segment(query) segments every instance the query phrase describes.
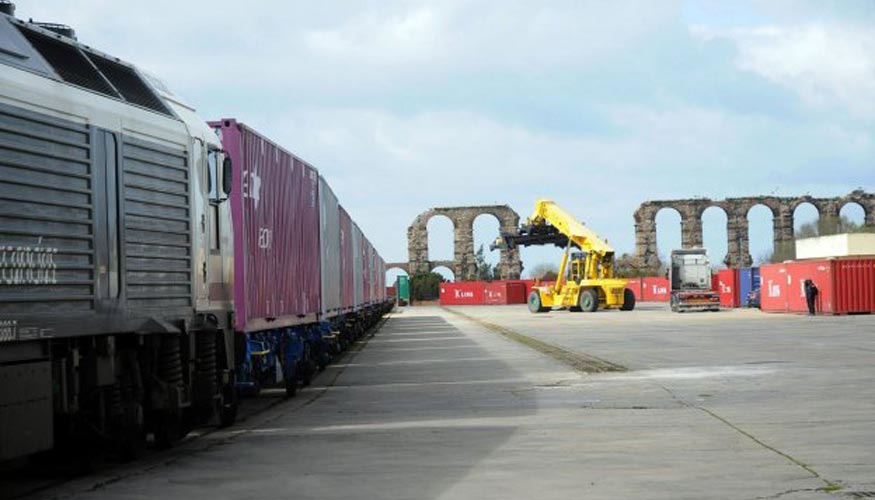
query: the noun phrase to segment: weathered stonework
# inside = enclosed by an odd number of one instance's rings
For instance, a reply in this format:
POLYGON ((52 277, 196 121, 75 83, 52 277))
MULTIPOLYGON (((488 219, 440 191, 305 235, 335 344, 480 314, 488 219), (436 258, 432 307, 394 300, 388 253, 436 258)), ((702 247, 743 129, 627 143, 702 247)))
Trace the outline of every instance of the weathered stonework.
MULTIPOLYGON (((408 230, 408 245, 409 263, 387 263, 387 269, 399 268, 411 275, 422 272, 429 272, 440 266, 444 266, 452 270, 457 281, 474 280, 476 271, 473 231, 474 220, 481 214, 490 214, 498 219, 501 233, 515 233, 518 229, 519 215, 507 205, 493 205, 491 206, 444 207, 430 209, 416 217, 408 230), (427 225, 429 220, 436 215, 443 215, 450 219, 454 227, 454 261, 428 261, 428 238, 427 225)), ((522 269, 518 249, 501 250, 499 268, 501 279, 519 279, 522 269)))
POLYGON ((749 253, 749 232, 747 214, 755 205, 763 205, 769 208, 773 215, 774 248, 778 249, 785 245, 792 245, 794 240, 794 210, 803 203, 809 203, 816 207, 821 217, 838 218, 842 206, 851 202, 859 204, 864 210, 864 224, 875 229, 875 195, 858 189, 845 196, 833 198, 815 198, 810 196, 790 197, 763 196, 759 197, 728 198, 724 200, 692 199, 649 201, 642 204, 634 214, 636 237, 636 260, 640 266, 654 268, 659 265, 656 240, 656 214, 663 208, 673 208, 681 214, 682 248, 702 247, 702 216, 705 210, 713 206, 721 208, 727 216, 727 234, 728 252, 722 261, 730 267, 743 267, 752 265, 752 259, 749 253))

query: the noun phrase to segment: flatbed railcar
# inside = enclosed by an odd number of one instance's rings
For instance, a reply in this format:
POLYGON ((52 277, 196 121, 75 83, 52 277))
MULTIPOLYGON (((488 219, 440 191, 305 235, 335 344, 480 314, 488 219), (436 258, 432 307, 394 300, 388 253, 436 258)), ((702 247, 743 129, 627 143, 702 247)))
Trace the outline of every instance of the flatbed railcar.
MULTIPOLYGON (((350 219, 338 203, 337 250, 322 251, 319 210, 294 229, 302 244, 315 241, 315 258, 303 263, 297 253, 254 265, 287 284, 284 294, 240 295, 247 278, 241 248, 260 250, 265 243, 279 243, 260 231, 250 248, 241 212, 251 200, 253 177, 245 179, 247 159, 234 157, 213 128, 161 84, 130 64, 77 42, 69 28, 26 22, 0 12, 0 461, 62 446, 109 443, 127 454, 136 452, 150 434, 158 444, 169 445, 196 424, 217 417, 226 425, 234 421, 239 392, 273 382, 285 383, 290 392, 387 310, 385 298, 345 288, 363 284, 364 263, 355 268, 350 219), (338 268, 339 285, 323 283, 328 269, 338 268), (341 296, 333 302, 322 301, 324 293, 341 296), (323 259, 341 259, 324 266, 323 259)), ((308 210, 319 201, 321 182, 315 169, 302 166, 308 210)), ((298 220, 295 211, 263 215, 298 220)), ((385 266, 378 256, 370 266, 385 266)))

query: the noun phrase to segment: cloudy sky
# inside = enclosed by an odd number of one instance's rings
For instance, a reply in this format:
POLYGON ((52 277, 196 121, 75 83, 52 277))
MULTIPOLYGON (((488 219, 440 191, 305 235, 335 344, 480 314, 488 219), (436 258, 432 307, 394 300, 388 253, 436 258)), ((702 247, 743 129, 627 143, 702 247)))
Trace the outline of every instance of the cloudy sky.
MULTIPOLYGON (((872 0, 668 1, 357 1, 124 1, 18 0, 18 17, 72 24, 81 41, 132 62, 161 77, 207 119, 237 117, 317 166, 387 261, 406 260, 406 228, 417 214, 433 206, 506 203, 525 216, 537 197, 553 197, 624 252, 634 251, 633 211, 644 200, 699 196, 715 198, 759 194, 836 196, 857 188, 875 190, 875 4, 872 0)), ((706 214, 705 237, 713 255, 725 254, 725 217, 714 209, 706 214)), ((437 220, 430 224, 433 259, 448 258, 452 252, 450 222, 437 220)), ((754 258, 770 249, 770 216, 763 210, 752 213, 754 258)), ((678 216, 664 210, 658 217, 661 251, 679 245, 678 216)), ((497 236, 497 221, 483 216, 475 224, 477 244, 497 236)), ((553 258, 555 252, 528 250, 522 256, 529 267, 553 258)), ((813 217, 803 207, 799 220, 813 217)))

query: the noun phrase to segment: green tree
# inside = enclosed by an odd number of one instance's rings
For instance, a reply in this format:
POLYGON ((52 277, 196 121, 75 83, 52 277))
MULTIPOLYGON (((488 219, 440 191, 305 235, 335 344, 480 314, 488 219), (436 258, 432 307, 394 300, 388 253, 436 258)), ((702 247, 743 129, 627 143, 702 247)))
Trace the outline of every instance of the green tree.
POLYGON ((541 263, 534 266, 530 274, 531 278, 546 281, 554 281, 558 276, 558 268, 555 264, 549 263, 541 263))
POLYGON ((801 225, 795 232, 795 238, 806 238, 839 234, 852 233, 871 232, 873 229, 854 222, 845 216, 835 217, 824 216, 819 218, 816 222, 809 222, 801 225))
POLYGON ((440 292, 440 284, 447 281, 439 273, 431 272, 425 273, 417 273, 410 277, 411 297, 413 301, 423 301, 438 300, 440 292))
POLYGON ((615 258, 614 265, 614 273, 616 277, 623 278, 632 278, 639 277, 660 275, 664 274, 665 269, 662 263, 662 259, 657 258, 658 263, 655 267, 649 266, 644 266, 634 255, 624 254, 618 258, 615 258))
POLYGON ((484 246, 482 243, 475 254, 475 280, 484 281, 489 281, 500 278, 499 266, 494 266, 486 261, 484 246))

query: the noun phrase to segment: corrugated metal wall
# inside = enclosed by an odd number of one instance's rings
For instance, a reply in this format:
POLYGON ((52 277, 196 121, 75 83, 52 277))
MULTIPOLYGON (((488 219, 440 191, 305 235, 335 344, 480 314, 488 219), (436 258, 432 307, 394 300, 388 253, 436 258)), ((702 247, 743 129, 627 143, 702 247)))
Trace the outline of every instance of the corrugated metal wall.
POLYGON ((234 162, 235 181, 231 196, 231 205, 235 236, 235 317, 238 330, 252 331, 313 320, 319 311, 321 290, 319 234, 318 175, 315 169, 297 159, 254 131, 233 120, 222 120, 222 144, 234 162))
POLYGON ((372 286, 373 250, 371 245, 367 238, 363 236, 362 255, 362 261, 363 267, 362 271, 363 277, 363 287, 362 291, 363 297, 363 303, 368 304, 372 301, 372 286))
POLYGON ((354 294, 353 303, 355 308, 362 306, 364 302, 364 273, 363 275, 364 265, 363 257, 364 251, 364 238, 358 226, 353 221, 352 226, 352 247, 353 261, 352 265, 353 279, 353 286, 354 294))
POLYGON ((320 233, 319 231, 321 262, 322 296, 321 309, 324 316, 339 312, 342 308, 341 293, 341 241, 340 212, 337 198, 323 177, 319 176, 320 233))
POLYGON ((339 209, 340 235, 340 259, 341 281, 341 297, 342 309, 347 310, 352 309, 355 304, 355 288, 354 271, 353 227, 351 218, 342 205, 339 209))

